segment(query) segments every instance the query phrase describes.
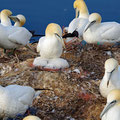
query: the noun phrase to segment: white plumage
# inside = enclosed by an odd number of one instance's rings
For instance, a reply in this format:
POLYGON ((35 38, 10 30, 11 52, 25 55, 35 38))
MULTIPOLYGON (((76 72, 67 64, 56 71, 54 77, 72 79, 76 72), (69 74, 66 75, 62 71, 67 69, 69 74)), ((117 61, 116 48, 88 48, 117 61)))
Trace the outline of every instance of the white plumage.
POLYGON ((54 69, 68 68, 69 66, 68 62, 64 59, 60 58, 48 59, 44 59, 40 57, 39 57, 35 58, 35 59, 33 63, 34 66, 41 66, 45 68, 54 69))
POLYGON ((46 36, 41 38, 40 38, 39 42, 37 46, 37 52, 39 52, 40 56, 40 57, 35 58, 34 62, 33 63, 34 66, 41 66, 47 68, 52 68, 50 69, 54 68, 55 69, 67 67, 69 66, 66 60, 65 60, 59 57, 61 56, 63 51, 63 47, 65 47, 64 42, 61 36, 62 36, 62 31, 61 27, 58 24, 52 23, 48 25, 46 29, 46 36))
POLYGON ((107 97, 108 94, 111 90, 116 89, 120 89, 120 66, 118 66, 118 63, 115 59, 111 58, 107 60, 106 59, 105 66, 105 73, 102 80, 101 81, 100 85, 99 89, 100 87, 100 92, 103 97, 107 97))
POLYGON ((14 85, 8 85, 10 86, 4 87, 0 86, 0 115, 1 119, 3 116, 3 118, 12 117, 12 118, 16 116, 18 114, 24 114, 28 108, 32 103, 33 100, 35 96, 36 91, 35 93, 35 90, 31 87, 26 86, 14 85))
POLYGON ((3 10, 2 10, 0 14, 1 24, 4 26, 12 26, 12 24, 9 17, 10 15, 11 17, 12 13, 10 10, 6 9, 5 9, 3 10))
POLYGON ((84 29, 88 22, 88 19, 84 18, 76 18, 69 24, 68 33, 72 33, 76 30, 77 32, 78 30, 79 36, 78 36, 80 39, 83 34, 84 29))
POLYGON ((49 59, 56 58, 61 56, 63 50, 61 42, 57 39, 55 35, 54 36, 44 37, 40 38, 39 43, 38 41, 37 52, 40 52, 40 56, 43 58, 48 58, 49 59))
POLYGON ((101 120, 120 120, 120 90, 116 89, 114 90, 113 90, 109 93, 107 97, 107 101, 106 105, 103 110, 100 116, 101 118, 101 120))
POLYGON ((69 25, 68 29, 68 33, 72 33, 76 30, 79 34, 79 36, 77 37, 81 38, 83 34, 84 29, 88 22, 89 13, 86 5, 84 1, 85 0, 76 0, 74 3, 74 7, 76 10, 76 15, 77 13, 76 18, 73 19, 69 25), (77 17, 79 11, 79 15, 77 19, 77 17))
POLYGON ((28 44, 29 41, 32 36, 32 35, 26 28, 22 27, 8 26, 6 26, 6 27, 0 24, 0 47, 6 49, 13 49, 18 47, 22 45, 25 46, 27 44, 28 44))
POLYGON ((101 23, 101 17, 98 13, 94 13, 92 14, 91 14, 89 18, 89 22, 87 26, 86 27, 85 31, 83 35, 84 40, 88 43, 102 43, 100 44, 109 43, 115 43, 120 41, 120 24, 116 22, 105 22, 101 23))
POLYGON ((27 45, 28 44, 30 39, 32 36, 32 35, 27 29, 23 27, 19 27, 19 26, 22 26, 25 22, 26 21, 24 17, 25 16, 19 15, 15 18, 18 19, 19 17, 20 21, 19 19, 19 24, 16 25, 20 25, 17 27, 16 26, 12 26, 11 23, 10 18, 13 19, 15 19, 14 15, 12 18, 11 14, 12 16, 12 12, 9 10, 5 9, 3 10, 2 10, 0 15, 1 17, 0 32, 0 47, 4 49, 13 49, 17 48, 22 45, 23 46, 27 45))

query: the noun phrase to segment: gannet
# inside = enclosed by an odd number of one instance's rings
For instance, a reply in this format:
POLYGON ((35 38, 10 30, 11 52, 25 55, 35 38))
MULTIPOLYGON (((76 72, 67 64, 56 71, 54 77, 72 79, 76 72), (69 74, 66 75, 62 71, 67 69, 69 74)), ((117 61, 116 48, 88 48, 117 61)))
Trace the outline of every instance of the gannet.
POLYGON ((106 43, 115 43, 120 41, 120 24, 116 22, 105 22, 101 23, 102 18, 101 18, 100 14, 96 13, 92 13, 89 17, 89 22, 86 27, 84 31, 83 37, 86 42, 89 43, 103 44, 106 43))
MULTIPOLYGON (((0 25, 0 47, 4 49, 13 49, 17 48, 22 45, 22 46, 26 46, 27 45, 29 41, 32 36, 32 35, 27 29, 23 27, 9 26, 5 26, 1 24, 0 25)), ((2 21, 2 18, 1 19, 2 21)))
POLYGON ((32 102, 36 95, 37 94, 33 88, 28 86, 12 85, 8 85, 10 86, 4 87, 0 86, 0 107, 1 105, 0 110, 0 118, 3 118, 4 120, 8 118, 9 117, 13 118, 14 117, 19 114, 24 114, 28 108, 29 107, 32 105, 32 102))
POLYGON ((0 14, 1 24, 5 26, 12 26, 11 22, 9 17, 13 14, 12 13, 10 10, 6 9, 2 10, 0 14))
MULTIPOLYGON (((14 26, 21 27, 25 24, 26 20, 25 16, 21 14, 19 14, 15 16, 10 16, 11 19, 15 22, 14 25, 14 26)), ((33 31, 29 30, 29 31, 32 35, 32 37, 34 37, 45 36, 43 35, 35 34, 35 31, 33 31)), ((35 43, 37 41, 36 39, 35 43)), ((34 43, 33 41, 32 43, 34 43)))
POLYGON ((31 115, 28 116, 23 119, 24 120, 41 120, 39 117, 31 115))
POLYGON ((65 47, 64 41, 63 40, 61 36, 62 36, 62 31, 61 27, 58 24, 52 23, 48 25, 45 32, 45 36, 39 39, 39 41, 37 47, 37 52, 39 52, 40 56, 40 57, 35 58, 34 62, 33 63, 34 66, 40 66, 52 68, 57 68, 55 69, 60 68, 67 67, 69 66, 66 60, 60 58, 61 55, 63 51, 63 47, 65 47))
POLYGON ((113 90, 108 94, 107 99, 107 103, 102 112, 100 115, 101 120, 120 120, 120 90, 119 89, 115 89, 113 90))
POLYGON ((118 61, 113 58, 109 58, 111 59, 106 60, 105 65, 105 73, 102 80, 101 79, 100 87, 99 85, 100 92, 103 97, 107 97, 108 94, 111 90, 116 89, 120 89, 120 67, 118 63, 118 61))
POLYGON ((26 20, 25 16, 20 14, 16 15, 18 16, 10 16, 11 19, 15 22, 14 26, 21 27, 25 24, 26 20))
POLYGON ((83 33, 84 29, 88 22, 89 14, 88 9, 85 2, 83 1, 85 0, 76 0, 73 5, 76 10, 76 18, 73 19, 69 25, 68 30, 68 34, 64 35, 63 38, 72 37, 76 37, 74 36, 81 38, 82 38, 83 33))

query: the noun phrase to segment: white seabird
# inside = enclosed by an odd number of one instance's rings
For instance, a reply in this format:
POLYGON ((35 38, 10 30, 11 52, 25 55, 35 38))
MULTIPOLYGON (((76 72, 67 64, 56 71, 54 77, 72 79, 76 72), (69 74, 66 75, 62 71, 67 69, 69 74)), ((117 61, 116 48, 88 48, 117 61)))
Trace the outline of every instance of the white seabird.
POLYGON ((115 43, 120 41, 120 24, 116 22, 105 22, 101 23, 102 18, 101 18, 100 14, 96 13, 92 13, 89 17, 89 22, 84 31, 83 36, 84 40, 88 43, 102 44, 106 43, 104 44, 109 43, 115 43))
POLYGON ((0 86, 0 107, 1 105, 0 110, 0 118, 3 118, 4 120, 8 118, 9 117, 13 118, 14 117, 18 114, 24 114, 28 108, 29 107, 32 105, 32 102, 35 97, 36 93, 34 89, 32 87, 26 86, 14 85, 10 85, 6 87, 4 87, 0 86))
POLYGON ((40 57, 35 58, 34 62, 33 63, 34 66, 41 66, 47 68, 55 69, 64 68, 69 66, 67 61, 59 57, 61 56, 63 51, 63 47, 65 47, 64 41, 63 40, 61 36, 62 36, 62 31, 61 27, 58 24, 52 23, 48 25, 45 32, 45 36, 41 38, 40 38, 39 42, 37 46, 37 52, 39 52, 40 56, 40 57))
MULTIPOLYGON (((73 3, 75 4, 73 5, 76 10, 76 18, 73 19, 69 25, 68 30, 68 35, 67 33, 64 37, 63 35, 63 38, 71 37, 78 37, 82 40, 83 40, 82 37, 84 29, 88 22, 89 14, 87 6, 85 2, 83 1, 85 0, 77 0, 73 3)), ((67 38, 69 39, 71 38, 67 38)))
POLYGON ((99 85, 100 92, 103 97, 107 97, 108 94, 111 90, 116 89, 120 89, 120 67, 118 63, 118 61, 113 58, 109 58, 111 59, 106 60, 105 65, 105 73, 102 80, 101 79, 100 87, 99 85))
POLYGON ((115 89, 113 90, 108 94, 107 99, 107 103, 100 115, 101 120, 120 120, 120 90, 119 89, 115 89))
MULTIPOLYGON (((0 24, 0 47, 4 49, 13 49, 17 48, 21 46, 26 46, 29 42, 29 41, 32 36, 32 35, 25 27, 21 27, 11 26, 7 25, 4 21, 5 24, 4 25, 0 24)), ((2 12, 1 13, 1 23, 2 21, 2 20, 7 21, 8 21, 8 18, 12 18, 11 14, 12 12, 7 10, 7 14, 5 15, 8 16, 3 19, 2 16, 2 12)), ((3 11, 3 12, 5 11, 6 13, 6 10, 3 11)))

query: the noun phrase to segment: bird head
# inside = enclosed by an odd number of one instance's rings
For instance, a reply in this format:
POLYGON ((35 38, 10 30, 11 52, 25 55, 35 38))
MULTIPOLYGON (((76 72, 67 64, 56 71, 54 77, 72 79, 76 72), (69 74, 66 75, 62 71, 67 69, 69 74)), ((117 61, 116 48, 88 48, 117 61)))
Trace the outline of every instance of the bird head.
MULTIPOLYGON (((116 104, 120 102, 120 90, 119 89, 115 89, 111 91, 110 91, 107 97, 107 103, 100 115, 101 120, 104 115, 105 114, 111 109, 112 109, 113 106, 118 105, 116 104)), ((114 114, 114 113, 113 112, 113 114, 114 114)))
POLYGON ((28 116, 23 119, 24 120, 41 120, 39 117, 31 115, 28 116))
POLYGON ((105 72, 109 73, 108 74, 107 87, 109 84, 109 82, 113 72, 117 69, 119 64, 118 65, 118 61, 113 58, 109 58, 111 59, 106 60, 105 64, 104 68, 105 66, 105 72))
POLYGON ((15 22, 15 26, 21 27, 25 24, 26 20, 25 16, 24 16, 20 14, 16 16, 10 16, 10 19, 14 21, 15 22))
POLYGON ((50 23, 47 27, 45 33, 46 36, 54 36, 62 43, 63 47, 65 47, 64 40, 63 42, 62 35, 62 31, 61 27, 57 24, 53 23, 50 23))
POLYGON ((102 17, 101 18, 100 14, 96 13, 92 13, 89 17, 89 22, 86 26, 84 31, 85 33, 88 29, 89 28, 95 24, 96 23, 101 23, 102 17))
POLYGON ((1 11, 1 15, 5 15, 9 17, 10 15, 11 17, 12 13, 10 10, 6 9, 5 9, 1 11))
POLYGON ((109 58, 111 59, 107 59, 105 62, 105 63, 104 67, 106 72, 110 72, 116 69, 117 67, 118 69, 118 65, 119 65, 117 60, 113 59, 115 58, 109 58))
POLYGON ((89 14, 86 3, 85 4, 84 0, 76 0, 73 4, 74 9, 76 9, 76 19, 80 13, 80 15, 83 14, 88 17, 89 14))

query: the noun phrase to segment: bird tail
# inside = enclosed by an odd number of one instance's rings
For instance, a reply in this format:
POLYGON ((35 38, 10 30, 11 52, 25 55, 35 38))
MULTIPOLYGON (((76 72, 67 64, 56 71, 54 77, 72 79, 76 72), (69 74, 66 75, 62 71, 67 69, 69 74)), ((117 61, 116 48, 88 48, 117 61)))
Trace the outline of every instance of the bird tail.
POLYGON ((29 31, 32 35, 32 37, 41 37, 46 35, 35 34, 35 31, 33 30, 29 30, 29 31))

